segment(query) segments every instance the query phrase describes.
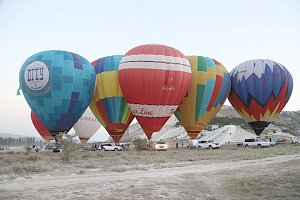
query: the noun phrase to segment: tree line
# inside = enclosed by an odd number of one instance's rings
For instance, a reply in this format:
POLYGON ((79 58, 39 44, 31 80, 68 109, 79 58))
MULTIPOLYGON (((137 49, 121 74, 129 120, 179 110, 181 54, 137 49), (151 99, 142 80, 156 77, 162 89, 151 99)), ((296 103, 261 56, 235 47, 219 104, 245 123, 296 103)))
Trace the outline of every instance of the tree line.
POLYGON ((42 142, 40 141, 36 141, 35 137, 21 137, 17 138, 5 137, 0 137, 0 145, 3 146, 30 146, 37 143, 38 142, 42 142))
POLYGON ((227 125, 235 125, 239 126, 244 129, 247 130, 251 130, 251 127, 246 123, 244 119, 240 118, 230 117, 215 117, 210 123, 210 124, 219 125, 221 127, 227 125))

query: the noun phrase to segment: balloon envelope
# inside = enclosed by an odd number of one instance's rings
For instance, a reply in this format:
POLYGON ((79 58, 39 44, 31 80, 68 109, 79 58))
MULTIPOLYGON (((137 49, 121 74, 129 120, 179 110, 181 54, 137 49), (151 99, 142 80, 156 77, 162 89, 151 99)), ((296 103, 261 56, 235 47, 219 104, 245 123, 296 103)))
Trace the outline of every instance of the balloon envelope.
POLYGON ((92 99, 90 104, 90 108, 98 120, 103 125, 115 142, 119 142, 124 133, 134 117, 129 108, 120 88, 118 77, 118 72, 120 60, 124 56, 116 55, 114 56, 110 56, 98 59, 91 64, 95 67, 97 83, 95 93, 92 99))
POLYGON ((121 88, 131 110, 136 117, 149 139, 153 132, 159 131, 169 118, 173 114, 184 97, 187 91, 191 78, 191 70, 190 65, 186 57, 179 51, 171 47, 160 45, 151 44, 136 47, 127 52, 121 61, 119 71, 119 79, 121 88))
POLYGON ((191 139, 197 138, 196 137, 214 117, 221 108, 225 101, 227 97, 230 87, 230 78, 229 74, 226 69, 222 64, 215 60, 211 59, 207 57, 197 56, 188 56, 189 61, 192 69, 192 80, 190 85, 186 96, 176 112, 176 116, 183 126, 191 139))
POLYGON ((100 124, 89 108, 86 109, 86 110, 80 118, 73 127, 77 136, 78 136, 81 141, 81 142, 85 142, 91 138, 99 129, 101 126, 100 124))
POLYGON ((49 143, 50 140, 54 139, 52 135, 47 129, 42 122, 38 119, 36 115, 31 111, 31 119, 34 126, 43 139, 47 142, 45 143, 49 143))
POLYGON ((53 50, 38 53, 28 58, 22 66, 19 75, 20 86, 27 102, 35 114, 42 122, 51 133, 65 132, 69 131, 78 120, 87 107, 94 92, 95 80, 95 72, 93 67, 86 59, 76 54, 70 52, 53 50))
POLYGON ((255 60, 252 60, 242 63, 232 70, 230 74, 231 78, 231 90, 228 98, 234 108, 251 126, 257 135, 258 135, 278 116, 288 101, 292 93, 293 85, 293 80, 291 75, 287 69, 282 65, 274 61, 263 59, 259 59, 255 60))

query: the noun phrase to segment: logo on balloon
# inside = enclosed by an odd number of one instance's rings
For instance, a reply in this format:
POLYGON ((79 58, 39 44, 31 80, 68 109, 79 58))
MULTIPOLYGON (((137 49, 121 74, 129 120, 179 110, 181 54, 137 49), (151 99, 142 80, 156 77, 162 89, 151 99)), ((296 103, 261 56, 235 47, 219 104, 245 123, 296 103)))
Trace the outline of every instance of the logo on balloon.
POLYGON ((96 118, 94 117, 85 116, 81 116, 81 118, 79 119, 89 121, 98 122, 96 118))
POLYGON ((162 89, 164 91, 175 91, 175 87, 173 86, 163 86, 162 89))
POLYGON ((49 70, 46 64, 40 61, 35 61, 27 66, 25 70, 24 77, 25 82, 28 88, 34 91, 38 91, 43 89, 44 88, 45 88, 49 81, 49 70))
POLYGON ((178 106, 176 105, 170 105, 172 106, 166 105, 146 105, 132 104, 128 104, 131 109, 133 114, 137 116, 146 117, 162 117, 171 116, 176 110, 178 106))

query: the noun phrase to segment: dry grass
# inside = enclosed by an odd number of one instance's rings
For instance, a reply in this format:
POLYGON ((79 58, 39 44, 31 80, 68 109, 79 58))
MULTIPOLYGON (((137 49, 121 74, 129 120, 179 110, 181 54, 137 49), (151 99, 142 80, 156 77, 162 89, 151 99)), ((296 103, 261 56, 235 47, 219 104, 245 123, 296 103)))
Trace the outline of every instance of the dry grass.
MULTIPOLYGON (((235 161, 246 160, 263 158, 281 155, 300 154, 300 145, 284 145, 263 149, 247 149, 231 145, 227 145, 218 150, 189 150, 182 148, 177 149, 171 148, 167 151, 137 151, 133 150, 117 152, 91 151, 77 151, 70 162, 62 162, 59 153, 53 153, 49 151, 0 153, 0 182, 11 185, 0 189, 0 199, 37 199, 41 196, 46 199, 65 199, 69 198, 80 199, 121 199, 142 199, 146 197, 150 199, 255 199, 300 199, 300 159, 278 164, 254 165, 233 169, 229 168, 207 172, 189 171, 175 175, 155 176, 157 172, 166 170, 148 170, 155 168, 170 168, 180 166, 186 166, 202 164, 214 163, 214 165, 227 161, 235 161), (42 185, 48 182, 48 177, 41 179, 46 174, 55 177, 71 178, 71 182, 64 182, 65 186, 61 187, 54 184, 42 185), (25 182, 30 190, 25 189, 15 190, 15 185, 25 182), (35 186, 34 181, 39 181, 39 187, 35 186), (99 175, 100 179, 91 177, 95 175, 99 175), (35 176, 36 172, 45 174, 35 176), (117 181, 108 181, 112 177, 117 181), (102 184, 104 179, 109 184, 102 184), (133 171, 130 173, 122 173, 127 171, 133 171), (135 173, 141 175, 135 177, 135 173), (105 174, 110 176, 101 176, 105 174)), ((184 168, 175 168, 179 172, 184 168)))
POLYGON ((39 173, 58 170, 71 173, 75 173, 81 170, 90 169, 98 169, 106 171, 123 172, 133 170, 140 170, 144 171, 150 168, 162 168, 187 165, 186 163, 196 162, 199 163, 206 161, 204 163, 220 161, 233 161, 255 159, 279 155, 295 154, 300 153, 300 145, 279 145, 275 147, 260 149, 253 149, 238 147, 234 145, 227 145, 215 150, 193 149, 195 150, 189 150, 182 148, 177 149, 171 148, 167 151, 136 151, 132 149, 129 151, 113 152, 95 151, 97 152, 89 151, 77 151, 72 160, 67 163, 61 161, 59 153, 52 153, 51 151, 27 152, 0 152, 0 175, 10 174, 15 175, 24 175, 34 173, 39 173))
POLYGON ((4 190, 0 189, 0 199, 4 199, 2 200, 7 199, 17 199, 20 197, 16 194, 14 194, 9 191, 4 190))
POLYGON ((251 174, 250 172, 248 176, 239 176, 237 175, 231 178, 226 182, 225 186, 227 190, 231 195, 231 199, 243 199, 245 196, 248 199, 264 199, 268 200, 277 199, 300 199, 300 161, 293 161, 291 162, 283 163, 277 166, 273 166, 273 169, 265 170, 263 174, 261 170, 260 171, 261 174, 251 174))
POLYGON ((12 179, 16 176, 21 176, 33 173, 39 173, 54 170, 55 166, 60 165, 60 160, 54 155, 50 152, 29 152, 31 153, 25 152, 17 152, 9 151, 11 152, 4 153, 0 153, 0 175, 3 174, 9 175, 12 179))

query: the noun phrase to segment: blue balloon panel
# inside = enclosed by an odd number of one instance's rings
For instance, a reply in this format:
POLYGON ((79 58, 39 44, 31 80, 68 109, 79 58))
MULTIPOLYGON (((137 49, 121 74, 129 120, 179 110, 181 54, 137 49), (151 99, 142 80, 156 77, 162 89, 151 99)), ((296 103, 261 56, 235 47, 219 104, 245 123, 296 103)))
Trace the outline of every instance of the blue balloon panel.
POLYGON ((27 102, 33 111, 51 133, 53 133, 69 131, 82 115, 88 106, 94 92, 95 82, 95 70, 88 60, 76 54, 65 51, 52 50, 38 53, 28 58, 22 66, 19 75, 20 86, 27 102))

